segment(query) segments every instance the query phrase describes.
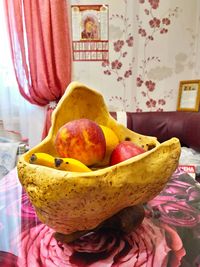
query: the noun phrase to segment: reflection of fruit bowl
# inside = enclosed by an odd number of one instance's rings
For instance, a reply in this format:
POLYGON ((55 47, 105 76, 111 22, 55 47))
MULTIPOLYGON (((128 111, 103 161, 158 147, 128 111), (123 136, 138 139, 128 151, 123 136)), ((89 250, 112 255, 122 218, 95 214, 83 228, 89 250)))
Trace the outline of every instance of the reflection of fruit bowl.
POLYGON ((58 104, 52 116, 52 126, 47 137, 38 145, 20 157, 18 164, 18 172, 20 181, 28 194, 40 220, 60 233, 69 234, 78 231, 93 229, 105 220, 126 207, 132 206, 144 203, 156 196, 163 188, 176 168, 177 166, 180 154, 180 144, 178 139, 174 138, 160 144, 156 138, 138 134, 129 130, 114 120, 110 115, 101 94, 77 82, 73 82, 68 87, 64 95, 58 104), (53 155, 57 155, 54 144, 57 133, 61 126, 67 122, 81 118, 87 118, 100 124, 109 127, 116 133, 120 140, 130 140, 144 148, 146 152, 125 161, 109 167, 98 169, 92 172, 74 172, 62 171, 43 166, 35 165, 29 163, 30 156, 34 153, 39 152, 44 152, 53 155))

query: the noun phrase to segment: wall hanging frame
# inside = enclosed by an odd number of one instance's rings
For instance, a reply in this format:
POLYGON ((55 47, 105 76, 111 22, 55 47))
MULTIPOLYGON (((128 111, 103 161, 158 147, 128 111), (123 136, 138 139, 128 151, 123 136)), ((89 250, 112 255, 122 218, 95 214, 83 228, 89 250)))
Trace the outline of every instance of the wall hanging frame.
POLYGON ((108 5, 71 5, 72 31, 72 36, 73 58, 74 61, 103 61, 108 60, 109 56, 109 48, 108 25, 108 20, 109 22, 108 15, 109 9, 108 5))
POLYGON ((199 111, 200 97, 200 80, 188 80, 184 81, 180 81, 179 86, 179 90, 177 106, 177 110, 180 111, 194 111, 198 112, 199 111))

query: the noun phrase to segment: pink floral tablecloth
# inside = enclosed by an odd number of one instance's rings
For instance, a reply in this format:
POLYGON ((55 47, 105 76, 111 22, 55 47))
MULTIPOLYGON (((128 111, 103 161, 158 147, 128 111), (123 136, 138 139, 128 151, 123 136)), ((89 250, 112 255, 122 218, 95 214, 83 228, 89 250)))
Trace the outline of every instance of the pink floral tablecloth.
POLYGON ((188 175, 179 170, 174 173, 164 190, 155 198, 145 205, 145 219, 139 228, 127 235, 111 230, 102 229, 91 233, 69 244, 63 244, 55 240, 54 235, 54 231, 39 221, 31 204, 26 194, 23 190, 18 180, 16 169, 14 169, 0 181, 0 267, 28 267, 62 267, 66 266, 75 267, 131 267, 135 266, 172 267, 181 266, 185 267, 194 266, 200 266, 200 184, 196 182, 188 175))

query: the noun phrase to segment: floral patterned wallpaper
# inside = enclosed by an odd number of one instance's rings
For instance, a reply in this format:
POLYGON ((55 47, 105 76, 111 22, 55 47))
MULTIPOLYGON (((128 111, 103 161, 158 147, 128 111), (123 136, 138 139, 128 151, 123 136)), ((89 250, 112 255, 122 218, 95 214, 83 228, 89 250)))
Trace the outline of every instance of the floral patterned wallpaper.
POLYGON ((135 111, 139 112, 148 111, 171 111, 176 110, 176 106, 179 83, 180 80, 198 79, 199 73, 196 60, 198 51, 199 27, 198 0, 189 1, 185 0, 180 1, 178 0, 136 0, 132 1, 128 0, 115 0, 115 4, 111 1, 90 1, 72 0, 71 4, 95 4, 100 3, 109 5, 109 60, 101 62, 74 62, 74 80, 78 80, 85 83, 103 93, 106 101, 111 111, 135 111))

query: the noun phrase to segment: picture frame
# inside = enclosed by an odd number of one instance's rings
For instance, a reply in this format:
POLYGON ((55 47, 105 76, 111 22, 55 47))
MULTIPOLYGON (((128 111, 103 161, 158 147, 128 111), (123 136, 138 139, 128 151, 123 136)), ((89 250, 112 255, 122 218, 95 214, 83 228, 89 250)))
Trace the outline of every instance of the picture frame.
POLYGON ((177 105, 177 111, 192 111, 197 112, 199 111, 200 99, 200 80, 187 80, 185 81, 180 81, 179 86, 179 91, 177 105))
POLYGON ((92 62, 99 61, 104 61, 109 59, 109 6, 105 4, 84 4, 80 5, 76 4, 71 6, 71 17, 72 33, 72 37, 73 61, 88 61, 92 62))

